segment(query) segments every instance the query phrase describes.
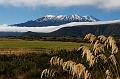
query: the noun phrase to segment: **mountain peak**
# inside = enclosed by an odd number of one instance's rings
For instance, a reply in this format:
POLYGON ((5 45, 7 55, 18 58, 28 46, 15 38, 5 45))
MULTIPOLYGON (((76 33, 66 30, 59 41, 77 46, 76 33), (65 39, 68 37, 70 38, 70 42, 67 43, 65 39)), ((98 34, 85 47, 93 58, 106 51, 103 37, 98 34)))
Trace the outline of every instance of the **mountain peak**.
POLYGON ((47 15, 44 17, 55 17, 55 15, 47 15))
POLYGON ((75 14, 73 15, 57 15, 59 16, 55 15, 48 15, 44 16, 32 21, 28 21, 24 23, 18 24, 13 24, 16 26, 23 26, 32 27, 36 27, 51 26, 56 26, 69 23, 74 22, 94 22, 99 21, 99 20, 92 16, 80 16, 79 14, 75 14))
POLYGON ((92 16, 80 16, 79 14, 76 14, 72 15, 57 15, 59 16, 53 15, 48 15, 41 17, 34 21, 41 21, 42 18, 44 21, 51 20, 65 20, 63 21, 68 20, 73 20, 70 22, 77 22, 75 21, 81 22, 85 22, 90 21, 88 22, 93 22, 100 21, 98 19, 92 16))
POLYGON ((80 17, 80 15, 78 14, 72 14, 74 15, 70 15, 73 16, 80 17))
POLYGON ((84 18, 94 22, 99 21, 100 21, 100 20, 91 15, 86 15, 88 16, 83 16, 84 18))

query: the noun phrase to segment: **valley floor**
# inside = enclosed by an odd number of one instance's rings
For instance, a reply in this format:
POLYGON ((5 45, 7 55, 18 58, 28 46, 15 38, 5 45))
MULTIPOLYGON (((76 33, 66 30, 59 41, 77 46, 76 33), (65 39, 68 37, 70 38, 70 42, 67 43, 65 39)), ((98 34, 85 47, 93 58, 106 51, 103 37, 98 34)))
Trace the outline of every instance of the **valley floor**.
POLYGON ((17 39, 1 39, 0 42, 0 52, 1 52, 0 54, 21 54, 28 53, 41 52, 54 50, 58 50, 63 49, 70 50, 77 49, 79 46, 84 44, 85 45, 89 46, 89 44, 85 43, 68 42, 53 41, 46 41, 32 40, 32 41, 17 39))

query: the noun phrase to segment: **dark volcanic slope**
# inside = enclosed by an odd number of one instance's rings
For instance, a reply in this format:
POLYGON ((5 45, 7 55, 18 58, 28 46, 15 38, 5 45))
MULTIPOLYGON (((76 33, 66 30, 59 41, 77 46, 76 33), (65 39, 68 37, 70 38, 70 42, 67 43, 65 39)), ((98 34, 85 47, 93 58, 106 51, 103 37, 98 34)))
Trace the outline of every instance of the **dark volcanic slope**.
POLYGON ((85 25, 77 26, 69 27, 65 27, 53 32, 49 33, 39 33, 27 32, 22 35, 25 36, 23 35, 28 36, 45 36, 54 37, 52 36, 61 37, 66 36, 75 37, 79 37, 83 36, 88 33, 92 33, 96 35, 101 35, 102 34, 107 35, 120 36, 120 23, 113 23, 115 24, 111 24, 97 25, 85 25))

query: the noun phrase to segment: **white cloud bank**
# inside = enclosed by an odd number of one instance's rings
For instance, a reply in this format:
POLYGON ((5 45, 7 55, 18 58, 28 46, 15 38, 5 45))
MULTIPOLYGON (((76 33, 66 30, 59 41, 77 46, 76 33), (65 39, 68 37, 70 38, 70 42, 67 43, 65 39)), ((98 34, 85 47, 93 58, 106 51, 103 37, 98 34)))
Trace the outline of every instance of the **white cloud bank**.
POLYGON ((45 6, 62 7, 77 6, 80 5, 91 5, 96 6, 100 8, 112 9, 116 9, 120 8, 120 0, 0 0, 0 5, 9 5, 21 7, 20 6, 34 7, 46 5, 45 6))
POLYGON ((5 24, 4 25, 0 25, 0 32, 26 32, 30 31, 35 32, 47 33, 52 32, 64 27, 72 27, 82 25, 94 25, 107 24, 116 23, 120 23, 120 20, 116 20, 112 21, 105 21, 91 22, 74 22, 62 25, 57 26, 53 26, 41 27, 21 27, 13 26, 9 26, 5 24))
POLYGON ((5 24, 1 25, 0 26, 0 32, 29 32, 27 31, 37 32, 46 33, 54 31, 59 29, 61 27, 56 26, 52 26, 44 27, 21 27, 13 26, 9 26, 5 24))

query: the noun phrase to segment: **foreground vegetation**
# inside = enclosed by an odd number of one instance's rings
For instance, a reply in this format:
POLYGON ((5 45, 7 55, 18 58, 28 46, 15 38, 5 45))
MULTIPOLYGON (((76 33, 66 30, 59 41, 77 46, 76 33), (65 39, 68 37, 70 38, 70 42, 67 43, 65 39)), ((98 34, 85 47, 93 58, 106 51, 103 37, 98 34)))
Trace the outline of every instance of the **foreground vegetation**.
POLYGON ((39 53, 29 53, 18 55, 12 54, 6 55, 8 54, 3 55, 5 54, 0 55, 0 79, 41 79, 120 79, 120 54, 118 50, 117 44, 114 38, 110 36, 111 37, 100 36, 98 37, 94 35, 90 34, 86 35, 85 39, 91 43, 91 46, 87 44, 80 45, 77 47, 79 47, 78 49, 68 50, 63 50, 53 51, 55 50, 39 53))

